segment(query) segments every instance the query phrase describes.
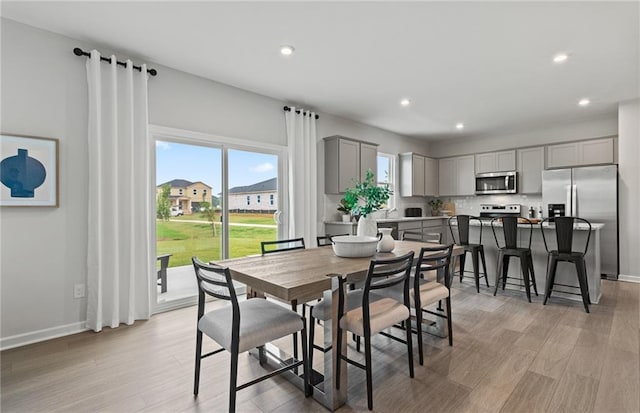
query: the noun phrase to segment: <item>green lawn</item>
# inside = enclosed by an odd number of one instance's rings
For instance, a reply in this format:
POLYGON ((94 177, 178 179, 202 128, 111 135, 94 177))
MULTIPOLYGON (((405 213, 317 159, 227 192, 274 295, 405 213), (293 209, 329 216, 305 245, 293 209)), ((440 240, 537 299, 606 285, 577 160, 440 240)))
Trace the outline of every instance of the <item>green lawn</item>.
MULTIPOLYGON (((202 223, 180 222, 187 220, 205 220, 199 213, 190 216, 174 217, 169 221, 157 220, 157 255, 170 253, 172 256, 169 262, 169 267, 191 265, 191 257, 195 255, 205 262, 220 259, 221 253, 221 246, 220 224, 216 225, 217 232, 214 237, 210 223, 202 223)), ((230 258, 260 253, 260 241, 269 240, 274 240, 278 237, 276 228, 263 228, 230 226, 230 258)), ((251 224, 264 224, 273 225, 272 215, 249 214, 230 214, 230 222, 235 222, 251 224)))

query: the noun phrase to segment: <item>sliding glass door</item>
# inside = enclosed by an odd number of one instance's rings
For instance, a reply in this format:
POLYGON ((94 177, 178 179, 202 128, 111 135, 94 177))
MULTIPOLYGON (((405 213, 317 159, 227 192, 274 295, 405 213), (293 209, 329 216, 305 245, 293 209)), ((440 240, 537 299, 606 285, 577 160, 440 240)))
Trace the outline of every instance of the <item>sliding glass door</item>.
POLYGON ((205 143, 185 137, 162 137, 155 139, 155 211, 156 221, 155 234, 157 254, 156 312, 179 307, 193 303, 198 293, 190 257, 195 256, 205 262, 238 257, 260 253, 260 242, 264 240, 274 240, 287 231, 279 218, 282 193, 280 177, 283 155, 281 151, 230 145, 223 142, 205 143))

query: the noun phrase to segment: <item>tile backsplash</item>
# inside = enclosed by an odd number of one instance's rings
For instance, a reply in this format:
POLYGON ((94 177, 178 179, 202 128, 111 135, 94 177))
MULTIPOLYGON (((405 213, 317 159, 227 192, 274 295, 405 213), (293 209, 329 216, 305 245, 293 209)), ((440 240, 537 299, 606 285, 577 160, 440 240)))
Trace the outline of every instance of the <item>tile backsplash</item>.
POLYGON ((526 217, 530 206, 533 206, 536 211, 538 211, 538 206, 542 204, 542 199, 541 194, 523 195, 514 194, 516 195, 488 195, 476 196, 454 197, 440 197, 444 202, 451 201, 455 204, 455 214, 480 215, 480 204, 521 204, 521 215, 526 217))

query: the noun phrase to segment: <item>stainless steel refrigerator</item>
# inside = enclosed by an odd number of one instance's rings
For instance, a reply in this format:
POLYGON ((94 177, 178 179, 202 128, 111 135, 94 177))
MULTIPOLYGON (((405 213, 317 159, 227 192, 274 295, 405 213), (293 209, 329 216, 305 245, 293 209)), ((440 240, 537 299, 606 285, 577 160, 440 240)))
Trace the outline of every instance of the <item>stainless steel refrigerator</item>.
POLYGON ((546 170, 542 173, 543 183, 542 189, 543 209, 544 213, 548 214, 550 203, 556 212, 564 210, 564 215, 582 217, 593 223, 604 223, 600 234, 601 250, 601 273, 609 278, 617 279, 619 272, 618 241, 618 192, 617 165, 607 165, 605 166, 579 167, 566 169, 546 170))

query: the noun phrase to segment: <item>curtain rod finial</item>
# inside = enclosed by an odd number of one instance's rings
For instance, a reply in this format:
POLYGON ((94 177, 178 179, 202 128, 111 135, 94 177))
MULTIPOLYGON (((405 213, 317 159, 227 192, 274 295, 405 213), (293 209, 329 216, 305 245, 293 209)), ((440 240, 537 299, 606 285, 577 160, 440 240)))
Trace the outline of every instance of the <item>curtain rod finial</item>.
POLYGON ((156 69, 149 69, 148 71, 151 76, 156 76, 157 74, 157 73, 156 69))
POLYGON ((85 53, 82 50, 82 49, 76 47, 76 48, 73 49, 73 53, 77 56, 81 56, 85 53))

